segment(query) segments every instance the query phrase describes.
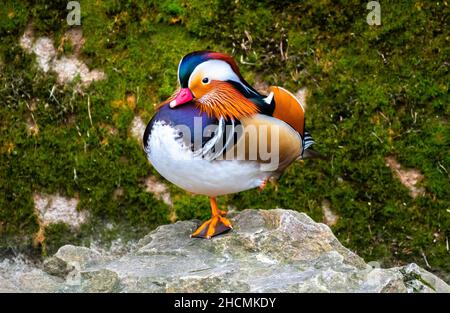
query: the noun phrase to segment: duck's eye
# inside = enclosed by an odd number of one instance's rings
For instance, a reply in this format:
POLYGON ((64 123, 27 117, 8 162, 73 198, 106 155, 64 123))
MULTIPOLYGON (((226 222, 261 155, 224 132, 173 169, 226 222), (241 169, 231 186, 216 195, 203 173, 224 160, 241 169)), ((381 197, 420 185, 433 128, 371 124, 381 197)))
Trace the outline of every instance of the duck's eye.
POLYGON ((202 79, 202 83, 206 84, 209 83, 209 79, 210 78, 206 77, 202 79))

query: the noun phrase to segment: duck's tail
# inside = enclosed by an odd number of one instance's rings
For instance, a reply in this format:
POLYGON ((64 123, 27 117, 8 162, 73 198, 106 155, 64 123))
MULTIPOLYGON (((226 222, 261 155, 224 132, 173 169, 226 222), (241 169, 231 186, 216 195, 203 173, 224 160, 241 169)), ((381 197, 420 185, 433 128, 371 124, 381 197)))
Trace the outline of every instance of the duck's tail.
POLYGON ((311 135, 308 131, 305 131, 304 133, 304 137, 302 141, 303 151, 307 150, 310 146, 312 146, 315 142, 311 135))
POLYGON ((313 159, 319 159, 328 160, 328 158, 320 153, 312 149, 311 148, 311 147, 315 142, 309 132, 305 130, 304 136, 302 142, 302 146, 303 150, 301 156, 296 160, 313 159))

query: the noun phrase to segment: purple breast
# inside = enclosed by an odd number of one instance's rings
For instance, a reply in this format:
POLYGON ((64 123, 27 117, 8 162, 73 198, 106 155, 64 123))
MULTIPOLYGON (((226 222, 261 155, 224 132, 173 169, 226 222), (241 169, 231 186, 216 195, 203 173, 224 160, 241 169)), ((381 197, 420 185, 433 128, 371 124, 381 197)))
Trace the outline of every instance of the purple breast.
POLYGON ((146 147, 153 126, 157 121, 162 121, 175 127, 180 126, 190 128, 190 138, 183 138, 185 142, 195 143, 194 138, 201 138, 196 136, 201 136, 202 140, 202 145, 212 137, 208 136, 203 136, 205 127, 209 125, 218 125, 218 120, 214 117, 210 117, 205 113, 200 111, 193 102, 191 102, 179 106, 175 108, 170 108, 168 104, 165 105, 159 109, 148 124, 144 136, 144 144, 146 147), (194 127, 194 123, 197 123, 197 127, 194 127))

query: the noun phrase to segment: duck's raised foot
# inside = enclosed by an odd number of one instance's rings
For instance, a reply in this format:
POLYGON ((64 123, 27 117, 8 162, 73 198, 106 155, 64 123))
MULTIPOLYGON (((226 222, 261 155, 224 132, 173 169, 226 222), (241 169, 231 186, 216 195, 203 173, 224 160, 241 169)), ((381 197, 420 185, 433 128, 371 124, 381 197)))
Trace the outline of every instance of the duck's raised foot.
POLYGON ((209 239, 213 237, 226 232, 232 229, 230 221, 226 218, 220 215, 215 215, 210 219, 204 222, 191 236, 191 238, 202 238, 209 239))

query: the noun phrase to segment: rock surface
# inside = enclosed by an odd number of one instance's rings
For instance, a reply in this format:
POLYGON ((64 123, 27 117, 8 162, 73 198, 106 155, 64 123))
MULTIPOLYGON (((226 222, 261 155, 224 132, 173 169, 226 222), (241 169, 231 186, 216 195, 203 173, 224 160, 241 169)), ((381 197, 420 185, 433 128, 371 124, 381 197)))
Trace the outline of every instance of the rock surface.
POLYGON ((132 251, 120 256, 107 255, 84 247, 64 246, 53 256, 45 261, 42 269, 5 260, 0 265, 0 292, 196 292, 435 292, 450 292, 450 287, 439 278, 414 264, 390 269, 375 268, 365 263, 361 258, 342 246, 326 225, 315 222, 304 214, 293 211, 277 209, 268 211, 246 210, 232 217, 234 230, 211 240, 192 239, 188 236, 199 225, 199 221, 187 221, 161 226, 143 238, 132 251))

